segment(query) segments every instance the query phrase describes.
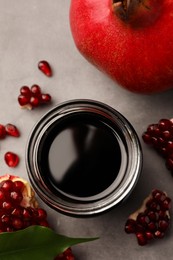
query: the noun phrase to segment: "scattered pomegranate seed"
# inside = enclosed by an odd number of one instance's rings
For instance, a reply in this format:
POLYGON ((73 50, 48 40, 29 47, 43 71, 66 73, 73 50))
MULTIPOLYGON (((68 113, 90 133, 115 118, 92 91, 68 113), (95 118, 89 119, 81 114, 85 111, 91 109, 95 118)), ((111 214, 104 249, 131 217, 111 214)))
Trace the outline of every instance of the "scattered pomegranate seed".
POLYGON ((9 151, 10 152, 6 152, 4 156, 4 159, 6 163, 9 167, 16 167, 17 166, 19 162, 19 158, 17 154, 14 153, 9 151))
POLYGON ((20 135, 20 133, 18 129, 15 125, 8 123, 10 124, 6 124, 5 126, 5 130, 8 135, 15 137, 19 137, 20 135))
POLYGON ((4 125, 0 124, 0 139, 4 139, 6 135, 6 131, 4 125))
POLYGON ((157 238, 162 238, 164 237, 166 232, 170 225, 170 216, 171 200, 167 195, 166 193, 156 189, 157 190, 153 190, 151 194, 145 199, 140 209, 137 210, 137 211, 130 215, 125 225, 125 232, 129 234, 133 232, 136 236, 138 243, 138 244, 142 246, 147 244, 150 241, 157 238))
POLYGON ((45 94, 41 92, 41 87, 35 84, 31 86, 31 88, 24 86, 20 89, 20 95, 18 97, 18 101, 21 107, 29 109, 35 108, 42 104, 45 104, 51 102, 51 96, 49 94, 45 94))
POLYGON ((51 100, 51 96, 48 94, 42 94, 41 97, 41 101, 44 103, 49 103, 51 100))
POLYGON ((172 173, 173 175, 173 120, 171 119, 160 119, 158 123, 149 125, 147 128, 147 129, 142 135, 143 141, 147 144, 151 146, 161 155, 165 158, 165 164, 168 170, 170 170, 172 173))
POLYGON ((22 95, 30 97, 31 95, 31 91, 29 87, 27 86, 22 86, 20 89, 21 96, 22 95))
POLYGON ((41 88, 37 85, 35 84, 31 86, 31 90, 32 94, 33 95, 37 97, 39 97, 41 94, 41 88))
POLYGON ((30 97, 28 96, 23 95, 19 95, 18 97, 18 101, 21 107, 23 107, 27 105, 27 103, 28 105, 30 101, 30 97))
POLYGON ((39 62, 38 65, 39 70, 43 72, 46 76, 51 77, 52 75, 52 70, 49 63, 47 61, 43 60, 39 62))

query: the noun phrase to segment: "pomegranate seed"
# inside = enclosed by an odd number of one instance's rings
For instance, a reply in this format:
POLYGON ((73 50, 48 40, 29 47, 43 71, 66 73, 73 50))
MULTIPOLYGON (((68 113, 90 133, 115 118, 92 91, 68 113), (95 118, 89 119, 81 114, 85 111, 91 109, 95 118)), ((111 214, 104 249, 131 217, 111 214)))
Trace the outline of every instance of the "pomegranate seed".
POLYGON ((52 70, 49 64, 46 60, 43 60, 39 62, 38 65, 39 70, 43 72, 46 76, 51 77, 52 75, 52 70))
POLYGON ((24 208, 22 214, 25 220, 30 220, 31 218, 31 214, 29 210, 24 208))
POLYGON ((5 224, 9 224, 10 222, 10 216, 8 215, 3 215, 1 218, 1 222, 5 224))
POLYGON ((166 231, 169 225, 168 221, 164 220, 160 220, 158 224, 158 227, 160 231, 166 231))
POLYGON ((0 190, 0 201, 4 200, 5 196, 5 192, 2 190, 0 190))
POLYGON ((4 125, 0 124, 0 139, 4 139, 6 135, 6 131, 4 125))
POLYGON ((8 135, 15 137, 19 137, 20 135, 20 133, 16 126, 12 124, 9 124, 5 125, 5 130, 8 135))
POLYGON ((11 214, 12 215, 20 217, 22 213, 22 208, 20 207, 16 207, 18 208, 14 208, 11 214))
POLYGON ((145 235, 148 241, 149 240, 150 240, 154 238, 154 236, 152 232, 151 231, 147 231, 146 230, 145 235))
POLYGON ((1 183, 0 185, 2 190, 6 192, 7 192, 11 191, 14 187, 14 183, 10 180, 6 180, 2 182, 1 183))
POLYGON ((18 191, 19 192, 14 191, 13 190, 10 194, 11 199, 15 202, 14 203, 20 204, 23 198, 22 193, 18 191))
POLYGON ((2 208, 7 211, 9 211, 13 210, 13 207, 11 202, 9 201, 4 201, 2 205, 2 208))
POLYGON ((165 234, 164 233, 164 232, 157 230, 154 235, 155 235, 156 238, 163 238, 165 234))
POLYGON ((19 158, 17 154, 14 153, 9 151, 10 152, 5 153, 4 157, 6 164, 10 167, 16 167, 17 166, 19 162, 19 158))
POLYGON ((168 170, 173 171, 173 159, 172 159, 168 157, 166 160, 166 163, 165 164, 168 170))
POLYGON ((31 87, 32 96, 33 95, 37 97, 40 97, 41 94, 41 90, 39 86, 35 84, 32 86, 31 87))
POLYGON ((32 96, 30 99, 30 103, 32 107, 38 107, 40 103, 40 99, 39 98, 35 96, 36 97, 32 96))
POLYGON ((167 197, 161 204, 161 208, 165 210, 169 210, 171 207, 171 199, 167 197))
POLYGON ((41 208, 38 208, 37 211, 38 215, 37 218, 41 220, 46 218, 47 216, 47 214, 45 210, 41 208))
POLYGON ((159 129, 161 129, 163 131, 168 129, 172 126, 172 122, 168 119, 161 119, 160 121, 159 119, 158 125, 159 129))
POLYGON ((130 234, 131 233, 135 233, 136 231, 136 221, 132 219, 128 219, 125 226, 125 232, 130 234))
POLYGON ((31 91, 29 87, 28 86, 24 86, 20 88, 20 92, 22 96, 23 95, 29 97, 31 96, 31 91))
POLYGON ((51 100, 51 96, 48 94, 42 94, 41 97, 41 102, 46 103, 50 102, 51 100))
POLYGON ((49 227, 49 225, 47 221, 48 220, 42 220, 37 223, 37 224, 41 226, 48 227, 49 227))
POLYGON ((30 97, 23 95, 19 95, 18 97, 18 101, 21 106, 25 106, 29 103, 30 99, 30 97))
POLYGON ((14 184, 15 190, 23 191, 24 187, 24 183, 21 181, 15 181, 14 184))
POLYGON ((145 235, 146 234, 141 233, 137 233, 136 235, 138 242, 138 244, 142 246, 147 244, 147 239, 145 235))
POLYGON ((23 223, 21 219, 22 218, 17 217, 14 217, 11 222, 13 228, 16 230, 22 229, 23 225, 23 223))

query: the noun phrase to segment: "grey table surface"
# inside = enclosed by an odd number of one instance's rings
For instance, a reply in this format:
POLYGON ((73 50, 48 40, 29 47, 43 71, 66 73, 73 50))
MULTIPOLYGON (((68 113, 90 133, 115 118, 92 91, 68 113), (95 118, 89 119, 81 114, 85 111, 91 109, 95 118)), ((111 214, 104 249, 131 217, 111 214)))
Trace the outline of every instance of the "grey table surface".
POLYGON ((173 237, 171 229, 164 239, 143 247, 138 246, 134 236, 125 234, 124 225, 128 215, 136 209, 153 188, 165 190, 172 197, 173 178, 166 168, 162 158, 142 142, 141 136, 147 125, 157 121, 161 118, 171 118, 173 114, 172 106, 173 92, 169 91, 151 96, 134 94, 123 89, 89 63, 80 55, 75 46, 71 35, 69 23, 69 12, 70 0, 57 1, 35 0, 26 1, 20 0, 0 0, 0 112, 0 124, 15 123, 22 133, 20 139, 8 138, 0 143, 0 175, 7 173, 15 174, 28 179, 25 164, 25 152, 26 144, 30 131, 43 114, 55 105, 71 99, 86 98, 101 101, 113 107, 123 114, 133 125, 141 141, 144 156, 143 169, 139 180, 131 195, 125 203, 100 216, 84 219, 68 217, 56 212, 48 207, 40 200, 41 205, 48 210, 50 220, 57 231, 70 236, 100 236, 99 240, 85 244, 78 245, 73 248, 76 259, 85 260, 113 260, 136 259, 143 260, 147 259, 152 260, 172 259, 173 237), (20 109, 17 102, 20 86, 39 84, 44 92, 50 93, 53 98, 53 104, 30 111, 20 109), (12 170, 5 163, 3 157, 6 150, 11 150, 20 155, 20 165, 12 170), (54 77, 48 78, 37 69, 38 60, 47 59, 53 68, 54 77))

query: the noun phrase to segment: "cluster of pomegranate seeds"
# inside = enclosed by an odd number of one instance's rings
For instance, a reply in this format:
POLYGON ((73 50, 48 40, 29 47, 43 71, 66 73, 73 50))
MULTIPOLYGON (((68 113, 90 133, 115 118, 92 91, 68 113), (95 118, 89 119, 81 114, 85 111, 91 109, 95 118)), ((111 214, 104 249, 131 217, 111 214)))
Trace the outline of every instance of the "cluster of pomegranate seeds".
POLYGON ((166 167, 173 173, 173 119, 160 119, 158 123, 149 125, 147 129, 143 134, 142 137, 144 142, 149 145, 153 146, 155 150, 157 150, 165 159, 166 163, 166 167))
POLYGON ((171 200, 167 195, 166 193, 156 189, 152 191, 151 195, 145 199, 143 204, 139 210, 138 210, 134 213, 130 215, 125 225, 125 230, 127 234, 133 233, 135 234, 138 242, 138 244, 142 246, 147 244, 150 240, 162 238, 165 236, 165 233, 170 225, 170 216, 171 200))
POLYGON ((18 129, 15 125, 9 123, 5 125, 0 124, 0 139, 4 139, 7 135, 15 137, 19 137, 20 135, 20 133, 18 129))
POLYGON ((21 107, 27 108, 30 109, 37 107, 42 104, 45 104, 50 102, 51 100, 51 96, 48 94, 46 94, 42 93, 41 89, 38 85, 34 84, 30 89, 28 86, 22 86, 20 89, 20 95, 18 97, 18 101, 21 107))
POLYGON ((39 61, 38 66, 39 70, 43 72, 46 76, 51 77, 52 75, 52 70, 49 63, 45 60, 41 60, 43 61, 39 61))
POLYGON ((5 153, 4 158, 4 159, 6 163, 9 167, 16 167, 19 163, 19 156, 16 154, 10 151, 9 151, 5 153))
POLYGON ((26 208, 22 206, 22 202, 24 198, 22 193, 24 189, 24 182, 20 181, 5 180, 0 183, 0 232, 9 232, 18 230, 23 229, 31 225, 37 225, 48 226, 47 218, 47 214, 45 210, 41 208, 26 207, 26 208))

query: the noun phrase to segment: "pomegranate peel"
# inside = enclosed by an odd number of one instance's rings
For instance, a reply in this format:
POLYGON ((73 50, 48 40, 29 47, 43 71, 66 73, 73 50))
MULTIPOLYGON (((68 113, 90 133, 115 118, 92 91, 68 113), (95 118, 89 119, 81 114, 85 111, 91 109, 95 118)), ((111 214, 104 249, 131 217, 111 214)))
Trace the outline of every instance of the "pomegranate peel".
POLYGON ((140 208, 130 215, 127 220, 125 226, 125 232, 129 234, 131 233, 135 234, 136 238, 137 238, 138 244, 142 246, 147 244, 151 240, 159 238, 163 238, 170 225, 170 217, 171 199, 167 196, 166 192, 164 192, 156 189, 151 192, 151 194, 147 197, 146 197, 142 204, 140 208))

